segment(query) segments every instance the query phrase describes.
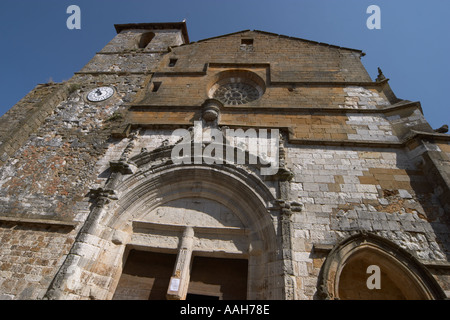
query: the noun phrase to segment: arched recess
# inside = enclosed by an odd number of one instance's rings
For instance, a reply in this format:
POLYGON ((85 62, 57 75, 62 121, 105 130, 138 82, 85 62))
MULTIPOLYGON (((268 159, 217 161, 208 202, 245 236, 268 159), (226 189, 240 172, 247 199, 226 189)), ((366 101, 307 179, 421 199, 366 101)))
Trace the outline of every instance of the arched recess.
POLYGON ((322 267, 319 278, 318 297, 325 299, 362 300, 420 300, 441 299, 445 297, 444 293, 427 269, 421 265, 414 256, 388 240, 370 233, 359 233, 344 240, 333 248, 327 257, 322 267), (376 272, 368 268, 374 265, 379 267, 379 278, 380 288, 369 289, 368 282, 372 285, 376 272))
POLYGON ((138 47, 142 49, 146 48, 147 46, 155 36, 155 33, 151 32, 146 32, 141 35, 140 36, 138 42, 138 47))
MULTIPOLYGON (((121 249, 110 253, 126 257, 127 251, 130 247, 142 250, 174 253, 181 240, 182 227, 187 226, 193 227, 195 234, 205 232, 220 235, 223 231, 229 235, 228 240, 234 242, 233 234, 245 235, 247 244, 243 245, 241 241, 230 249, 225 247, 193 248, 198 253, 208 256, 232 256, 236 254, 248 259, 248 274, 247 299, 283 299, 283 273, 281 261, 281 254, 278 249, 280 240, 276 236, 278 208, 274 197, 268 188, 258 177, 234 166, 219 166, 202 164, 177 166, 170 163, 160 167, 139 171, 125 179, 115 191, 118 197, 114 212, 110 212, 107 219, 103 220, 105 225, 105 232, 102 238, 115 237, 114 234, 121 234, 121 240, 116 242, 121 249), (197 225, 188 221, 173 221, 165 225, 159 225, 157 221, 149 216, 167 205, 194 198, 217 203, 222 207, 229 209, 243 225, 241 229, 232 224, 229 228, 224 227, 197 225), (151 237, 155 232, 161 235, 163 229, 167 231, 168 241, 162 244, 147 243, 142 239, 151 237), (112 236, 110 230, 114 230, 112 236)), ((114 270, 108 296, 112 298, 122 271, 123 263, 114 270)), ((103 260, 117 261, 117 257, 106 257, 104 252, 103 260)))

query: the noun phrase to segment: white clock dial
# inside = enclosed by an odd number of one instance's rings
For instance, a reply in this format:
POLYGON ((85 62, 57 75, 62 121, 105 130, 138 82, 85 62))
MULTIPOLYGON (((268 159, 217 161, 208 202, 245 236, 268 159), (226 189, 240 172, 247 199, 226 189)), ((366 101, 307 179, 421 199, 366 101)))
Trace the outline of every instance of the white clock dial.
POLYGON ((94 102, 103 101, 107 99, 113 95, 114 91, 111 87, 100 87, 93 90, 87 95, 87 99, 94 102))

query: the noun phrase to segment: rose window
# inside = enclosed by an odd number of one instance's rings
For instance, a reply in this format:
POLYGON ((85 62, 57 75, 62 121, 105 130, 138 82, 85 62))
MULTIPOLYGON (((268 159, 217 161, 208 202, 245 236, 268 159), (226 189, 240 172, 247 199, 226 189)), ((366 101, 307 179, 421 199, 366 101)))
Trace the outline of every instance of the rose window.
POLYGON ((257 100, 260 96, 260 91, 254 86, 250 84, 242 82, 237 82, 233 83, 228 83, 221 85, 215 90, 213 94, 213 98, 217 99, 226 105, 239 105, 248 103, 257 100))
POLYGON ((261 77, 254 73, 246 70, 232 70, 222 72, 216 75, 216 81, 208 90, 208 97, 214 99, 218 100, 224 105, 232 106, 241 105, 253 102, 261 98, 265 90, 265 84, 261 77))

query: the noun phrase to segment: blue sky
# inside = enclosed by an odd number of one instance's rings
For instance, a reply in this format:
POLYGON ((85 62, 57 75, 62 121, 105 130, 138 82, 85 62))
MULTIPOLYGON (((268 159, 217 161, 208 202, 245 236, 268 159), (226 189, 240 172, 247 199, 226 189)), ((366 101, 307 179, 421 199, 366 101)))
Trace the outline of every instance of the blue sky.
POLYGON ((143 0, 70 0, 0 0, 1 49, 0 54, 0 115, 2 115, 39 83, 45 83, 51 80, 58 82, 69 79, 115 36, 114 24, 148 22, 174 22, 186 19, 190 40, 194 41, 247 29, 260 30, 363 50, 367 55, 361 59, 373 80, 377 75, 377 67, 381 67, 393 90, 399 98, 421 102, 426 119, 435 128, 450 123, 450 106, 447 100, 447 94, 450 90, 449 72, 450 66, 449 54, 450 50, 450 1, 444 0, 417 1, 413 0, 270 0, 177 0, 165 1, 143 0), (67 7, 73 4, 81 7, 81 30, 70 30, 66 28, 67 7), (381 10, 381 30, 369 30, 365 24, 370 15, 365 12, 369 5, 378 5, 381 10))

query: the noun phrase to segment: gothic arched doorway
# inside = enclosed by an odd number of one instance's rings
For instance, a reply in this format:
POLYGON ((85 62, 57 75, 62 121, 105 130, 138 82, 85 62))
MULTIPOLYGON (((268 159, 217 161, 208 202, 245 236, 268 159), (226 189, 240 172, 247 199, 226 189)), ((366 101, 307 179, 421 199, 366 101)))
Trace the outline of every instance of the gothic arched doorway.
POLYGON ((319 295, 324 298, 329 299, 356 300, 420 300, 439 299, 443 297, 442 291, 428 271, 410 254, 384 238, 370 234, 357 234, 346 239, 336 246, 329 254, 322 268, 319 283, 319 295))

